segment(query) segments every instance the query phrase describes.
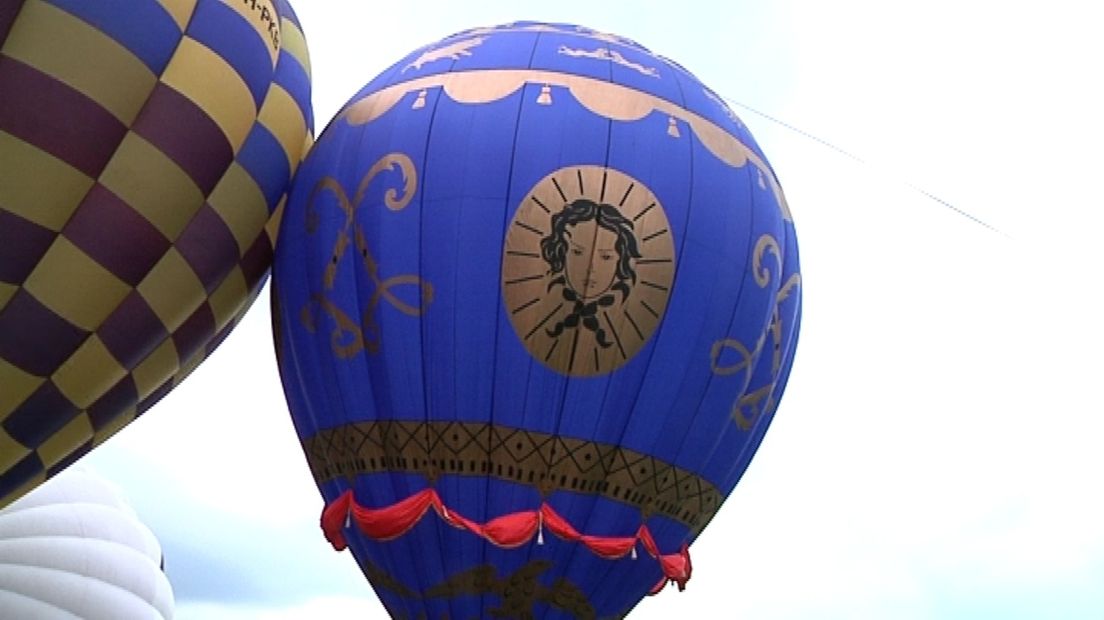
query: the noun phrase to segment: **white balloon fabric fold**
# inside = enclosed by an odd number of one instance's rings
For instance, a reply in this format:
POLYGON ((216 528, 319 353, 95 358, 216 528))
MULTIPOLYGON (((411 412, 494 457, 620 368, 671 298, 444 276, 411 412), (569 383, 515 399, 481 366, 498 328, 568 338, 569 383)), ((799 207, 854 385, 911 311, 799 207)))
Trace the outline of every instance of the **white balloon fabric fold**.
POLYGON ((133 619, 169 620, 173 617, 174 599, 168 579, 161 567, 161 548, 155 536, 140 520, 118 490, 110 482, 84 471, 67 471, 0 512, 0 616, 25 619, 70 619, 102 620, 133 619))

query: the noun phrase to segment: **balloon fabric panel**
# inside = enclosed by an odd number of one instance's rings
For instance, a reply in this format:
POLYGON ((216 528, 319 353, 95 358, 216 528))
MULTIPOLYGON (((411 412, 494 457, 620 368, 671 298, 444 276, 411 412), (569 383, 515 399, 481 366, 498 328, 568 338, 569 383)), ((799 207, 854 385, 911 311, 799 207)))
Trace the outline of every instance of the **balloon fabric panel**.
POLYGON ((288 3, 257 2, 256 9, 209 0, 163 4, 149 0, 120 5, 59 0, 26 0, 0 12, 0 92, 5 93, 0 120, 0 306, 0 496, 2 506, 64 468, 157 402, 205 358, 237 323, 268 274, 274 236, 265 227, 281 207, 289 180, 310 140, 309 70, 300 63, 308 56, 288 3), (289 50, 280 47, 280 32, 288 33, 289 50))

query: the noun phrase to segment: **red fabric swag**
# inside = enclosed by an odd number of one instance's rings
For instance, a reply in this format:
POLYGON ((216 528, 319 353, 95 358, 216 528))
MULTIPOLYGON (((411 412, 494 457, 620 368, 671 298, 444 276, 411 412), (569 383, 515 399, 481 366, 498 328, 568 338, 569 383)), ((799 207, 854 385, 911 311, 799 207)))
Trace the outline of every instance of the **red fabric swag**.
MULTIPOLYGON (((469 531, 500 547, 511 548, 525 544, 545 528, 563 540, 582 543, 601 558, 618 559, 634 551, 638 541, 650 556, 658 560, 664 576, 649 593, 654 595, 669 582, 676 583, 680 591, 684 589, 692 571, 687 544, 683 545, 678 553, 661 555, 648 527, 643 523, 633 537, 610 537, 582 535, 546 502, 536 510, 515 512, 492 519, 485 524, 480 524, 448 509, 434 489, 426 489, 388 507, 368 508, 357 503, 351 490, 347 490, 325 507, 321 517, 321 525, 327 539, 337 551, 345 550, 347 543, 343 530, 355 524, 362 533, 375 540, 386 541, 402 536, 419 521, 431 507, 445 523, 469 531)), ((543 544, 543 538, 538 538, 538 544, 543 544)))

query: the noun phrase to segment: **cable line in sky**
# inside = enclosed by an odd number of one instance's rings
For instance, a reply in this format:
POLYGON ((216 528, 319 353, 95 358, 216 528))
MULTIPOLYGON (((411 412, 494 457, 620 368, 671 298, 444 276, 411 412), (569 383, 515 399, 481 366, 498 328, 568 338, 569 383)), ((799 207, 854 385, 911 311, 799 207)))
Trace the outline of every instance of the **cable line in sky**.
MULTIPOLYGON (((727 97, 722 97, 727 103, 749 111, 771 122, 819 144, 831 150, 864 166, 876 168, 872 163, 822 138, 762 111, 727 97)), ((983 227, 999 234, 1005 234, 999 229, 967 211, 936 195, 932 192, 903 178, 895 177, 896 181, 924 197, 949 209, 983 227)))

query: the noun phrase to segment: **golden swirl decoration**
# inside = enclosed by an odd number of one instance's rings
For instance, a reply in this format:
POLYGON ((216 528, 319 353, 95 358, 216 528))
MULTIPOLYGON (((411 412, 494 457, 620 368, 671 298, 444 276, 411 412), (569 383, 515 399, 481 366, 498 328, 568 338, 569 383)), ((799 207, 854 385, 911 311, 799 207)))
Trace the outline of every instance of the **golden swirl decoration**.
POLYGON ((733 403, 730 416, 741 430, 748 431, 762 414, 773 411, 777 403, 773 395, 781 367, 782 355, 781 345, 782 329, 779 308, 781 301, 778 301, 773 311, 771 320, 764 334, 760 337, 755 350, 748 358, 748 374, 747 381, 751 380, 751 368, 752 360, 758 360, 765 348, 768 338, 771 343, 772 354, 770 382, 748 393, 746 383, 741 391, 743 395, 733 403))
POLYGON ((531 561, 513 573, 502 577, 498 577, 498 569, 489 564, 481 566, 456 574, 425 592, 426 598, 453 598, 461 596, 495 596, 501 599, 501 607, 488 609, 492 618, 535 618, 535 606, 540 603, 554 610, 563 611, 580 620, 594 620, 597 616, 585 593, 564 577, 557 578, 551 586, 545 586, 538 578, 552 566, 551 561, 538 559, 531 561))
MULTIPOLYGON (((769 346, 771 350, 771 370, 769 382, 748 392, 746 383, 740 391, 741 395, 732 405, 731 418, 741 430, 749 431, 761 416, 772 414, 778 403, 774 394, 782 364, 782 338, 784 326, 780 306, 801 287, 801 277, 799 273, 792 273, 778 289, 769 323, 753 349, 749 349, 736 339, 725 338, 714 342, 710 354, 711 371, 718 376, 728 376, 747 370, 746 381, 751 381, 755 363, 769 346), (721 366, 719 360, 726 349, 735 351, 741 358, 734 363, 721 366)), ((764 234, 757 241, 753 255, 753 273, 758 285, 766 288, 771 282, 771 272, 763 263, 763 259, 769 250, 778 259, 780 270, 782 266, 782 255, 779 244, 772 236, 764 234)))
POLYGON ((710 360, 712 373, 718 376, 729 376, 750 368, 755 357, 761 349, 764 338, 761 338, 754 352, 751 351, 736 339, 724 339, 714 343, 711 350, 710 360), (740 360, 735 363, 723 366, 719 366, 720 358, 726 349, 731 349, 740 355, 740 360))
POLYGON ((786 300, 796 289, 800 287, 801 281, 801 277, 799 273, 794 273, 781 288, 777 296, 777 299, 779 303, 786 300))
POLYGON ((776 382, 771 382, 743 396, 734 403, 731 413, 732 419, 741 430, 750 431, 756 421, 764 414, 772 414, 777 404, 777 399, 772 395, 776 382))
POLYGON ((381 588, 389 590, 402 597, 407 598, 420 598, 420 594, 409 588, 398 579, 380 567, 374 564, 365 558, 359 561, 362 571, 374 588, 381 588))
POLYGON ((780 245, 774 237, 768 234, 763 234, 757 241, 753 254, 753 273, 757 284, 762 288, 767 287, 771 280, 771 275, 770 270, 763 265, 763 259, 769 249, 778 260, 780 269, 782 262, 780 245))
POLYGON ((363 350, 373 353, 379 352, 381 334, 374 315, 382 300, 404 314, 417 317, 423 314, 433 298, 433 286, 413 273, 382 278, 377 260, 370 251, 363 229, 355 220, 356 209, 360 207, 373 180, 384 171, 398 171, 402 173, 403 184, 400 191, 390 187, 384 194, 384 204, 392 211, 402 210, 410 203, 416 190, 416 170, 411 159, 403 153, 392 153, 381 158, 363 176, 351 201, 341 185, 334 177, 325 177, 316 184, 308 200, 306 223, 308 233, 315 233, 319 224, 318 201, 323 193, 327 192, 334 196, 345 217, 344 225, 335 238, 332 256, 323 273, 323 291, 330 291, 334 287, 340 262, 351 242, 355 244, 364 270, 373 284, 373 292, 358 323, 326 296, 325 292, 314 294, 300 312, 301 323, 312 333, 317 329, 316 316, 320 310, 334 321, 334 329, 331 335, 331 348, 339 358, 348 359, 363 350), (404 285, 413 285, 419 287, 419 301, 415 304, 408 303, 397 296, 392 289, 404 285))
POLYGON ((778 182, 769 166, 752 148, 717 124, 668 100, 622 85, 580 75, 553 71, 521 69, 487 69, 424 76, 392 85, 354 101, 342 111, 339 117, 351 125, 370 123, 385 114, 409 93, 419 93, 430 88, 438 88, 455 101, 465 104, 485 104, 500 100, 520 90, 527 84, 565 88, 588 110, 605 118, 625 122, 638 121, 655 112, 666 115, 687 125, 706 149, 727 165, 738 168, 750 163, 763 173, 769 184, 784 219, 792 221, 787 201, 778 182))
POLYGON ((383 171, 399 169, 403 174, 404 185, 402 189, 402 196, 397 195, 397 189, 389 188, 385 193, 385 204, 391 211, 400 211, 410 203, 416 188, 416 172, 413 162, 407 155, 400 153, 393 153, 384 156, 372 166, 363 178, 358 188, 354 203, 358 204, 363 198, 372 179, 383 171))
POLYGON ((335 321, 335 326, 331 336, 331 348, 338 357, 343 359, 351 357, 365 348, 365 343, 360 326, 322 294, 314 294, 311 298, 311 302, 304 306, 300 315, 301 321, 310 332, 314 333, 317 329, 311 303, 316 304, 335 321))
MULTIPOLYGON (((565 577, 557 577, 550 586, 544 585, 539 578, 553 566, 549 560, 536 559, 529 562, 512 573, 499 576, 499 569, 489 563, 456 573, 421 593, 411 590, 388 572, 366 560, 361 562, 364 572, 374 587, 388 590, 406 599, 423 600, 472 596, 487 596, 499 598, 501 606, 488 608, 491 618, 534 618, 535 606, 541 604, 550 609, 565 612, 580 620, 595 620, 597 614, 586 594, 565 577)), ((399 612, 388 610, 395 618, 406 618, 399 612)), ((450 616, 442 615, 441 620, 447 620, 450 616)))

